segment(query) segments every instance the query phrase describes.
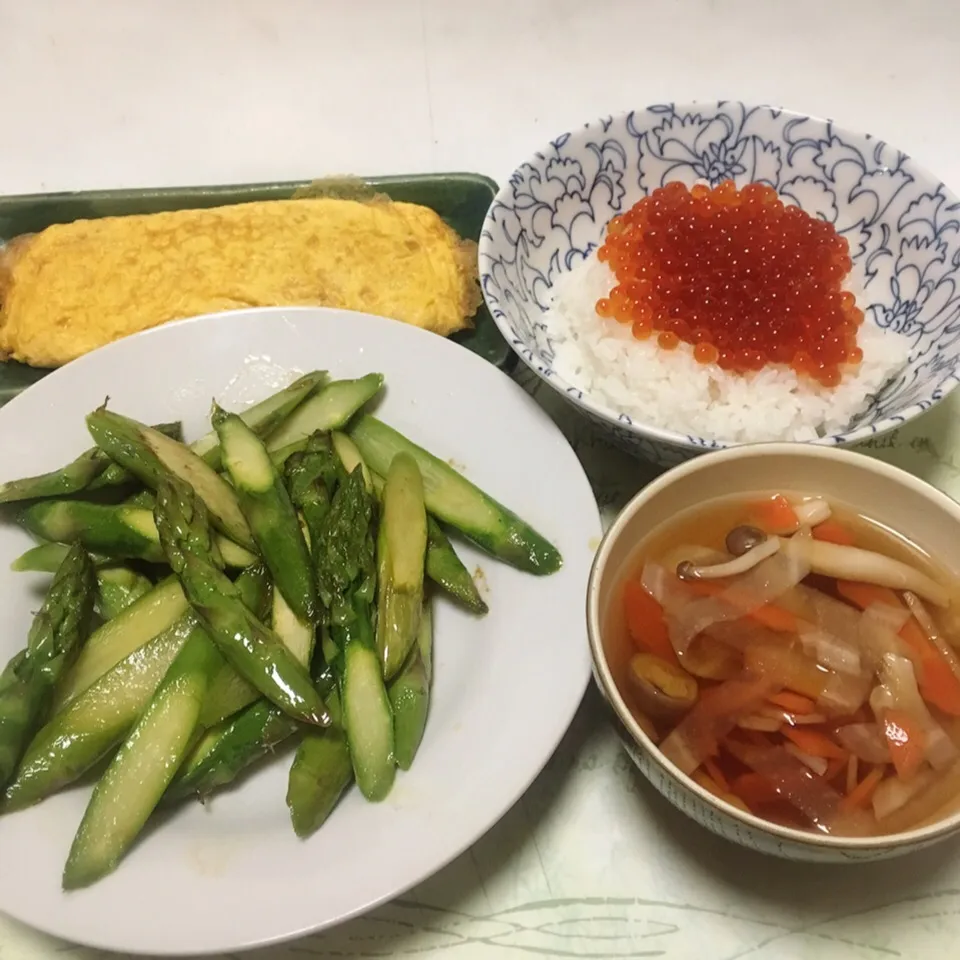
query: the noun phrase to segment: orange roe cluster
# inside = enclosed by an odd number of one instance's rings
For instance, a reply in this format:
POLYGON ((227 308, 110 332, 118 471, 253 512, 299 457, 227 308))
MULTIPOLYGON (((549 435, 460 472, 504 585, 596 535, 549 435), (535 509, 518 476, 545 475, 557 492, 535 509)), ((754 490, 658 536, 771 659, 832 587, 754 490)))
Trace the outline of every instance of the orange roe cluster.
POLYGON ((753 182, 739 190, 727 180, 714 188, 668 183, 610 222, 606 239, 597 256, 611 267, 617 282, 610 295, 597 301, 597 314, 632 326, 633 335, 642 341, 656 334, 659 347, 673 350, 682 342, 692 345, 695 360, 737 373, 759 370, 769 364, 784 364, 830 388, 840 383, 846 365, 857 364, 863 359, 856 337, 864 318, 854 296, 841 288, 852 267, 847 241, 829 223, 816 219, 795 206, 785 206, 771 187, 753 182))

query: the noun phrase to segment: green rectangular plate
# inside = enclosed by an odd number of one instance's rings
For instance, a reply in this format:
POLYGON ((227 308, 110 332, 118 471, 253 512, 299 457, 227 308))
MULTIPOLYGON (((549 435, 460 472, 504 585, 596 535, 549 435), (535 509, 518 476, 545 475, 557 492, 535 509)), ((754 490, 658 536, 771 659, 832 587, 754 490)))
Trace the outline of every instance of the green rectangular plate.
MULTIPOLYGON (((0 197, 0 243, 23 233, 37 232, 53 224, 110 216, 150 213, 180 209, 197 209, 253 201, 290 198, 296 191, 310 186, 310 181, 263 184, 75 192, 0 197)), ((368 178, 364 183, 394 200, 419 204, 433 209, 463 238, 478 240, 485 215, 498 187, 493 180, 477 174, 451 173, 368 178)), ((475 328, 455 335, 451 338, 501 369, 512 369, 516 359, 485 307, 481 306, 474 319, 475 328)), ((13 362, 0 363, 0 406, 50 372, 13 362)))

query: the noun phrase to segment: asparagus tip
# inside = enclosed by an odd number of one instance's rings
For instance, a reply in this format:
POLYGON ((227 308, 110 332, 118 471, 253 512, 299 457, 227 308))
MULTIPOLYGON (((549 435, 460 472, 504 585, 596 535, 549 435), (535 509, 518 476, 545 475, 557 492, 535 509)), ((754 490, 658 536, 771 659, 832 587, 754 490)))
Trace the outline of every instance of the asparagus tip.
POLYGON ((110 872, 110 868, 99 866, 95 867, 79 868, 69 859, 62 874, 62 890, 67 891, 79 890, 92 885, 110 872))
POLYGON ((220 406, 215 397, 211 399, 211 407, 210 418, 212 426, 216 429, 228 415, 226 411, 220 406))
POLYGON ((332 717, 324 706, 322 709, 311 711, 304 719, 308 722, 319 727, 328 727, 332 725, 332 717))

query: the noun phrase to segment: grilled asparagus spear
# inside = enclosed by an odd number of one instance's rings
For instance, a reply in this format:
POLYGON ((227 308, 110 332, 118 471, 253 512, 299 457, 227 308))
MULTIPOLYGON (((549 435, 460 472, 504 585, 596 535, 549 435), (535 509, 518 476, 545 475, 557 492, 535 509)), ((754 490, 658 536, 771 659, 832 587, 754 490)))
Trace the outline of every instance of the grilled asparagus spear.
POLYGON ((330 435, 330 442, 346 473, 352 473, 358 466, 362 471, 368 492, 375 492, 380 497, 383 485, 383 479, 372 474, 353 440, 346 434, 340 431, 333 431, 330 435))
MULTIPOLYGON (((103 620, 110 620, 152 589, 152 583, 147 577, 126 567, 111 565, 108 559, 99 555, 88 555, 96 568, 97 590, 95 610, 103 620)), ((11 569, 18 572, 32 572, 55 573, 71 549, 67 544, 45 543, 28 550, 11 564, 11 569)))
MULTIPOLYGON (((234 694, 241 699, 249 695, 253 701, 232 717, 208 732, 193 750, 167 793, 168 799, 178 799, 195 794, 202 799, 218 788, 231 782, 245 769, 270 752, 280 743, 303 728, 271 702, 258 697, 252 689, 246 694, 237 686, 234 694)), ((309 660, 313 642, 313 626, 297 620, 278 591, 274 591, 273 628, 287 647, 302 664, 309 660)), ((328 698, 332 691, 334 695, 332 674, 327 670, 318 683, 318 689, 330 707, 328 698)), ((212 707, 207 703, 201 719, 212 707)), ((223 691, 215 695, 223 702, 223 691)))
MULTIPOLYGON (((168 799, 176 799, 193 794, 201 798, 235 779, 245 768, 254 763, 300 729, 299 725, 273 704, 263 699, 256 699, 253 703, 217 728, 208 731, 186 760, 179 775, 168 791, 168 799)), ((275 589, 273 597, 273 628, 290 652, 305 666, 310 662, 313 645, 313 625, 300 622, 286 604, 281 593, 275 589)), ((326 699, 333 688, 333 675, 326 668, 317 682, 319 692, 326 699)), ((211 708, 207 703, 204 713, 211 708)))
POLYGON ((168 561, 180 580, 188 600, 227 660, 242 677, 294 718, 310 724, 329 724, 329 715, 307 672, 286 649, 275 633, 261 624, 242 603, 236 588, 211 561, 209 527, 203 502, 184 481, 172 477, 159 486, 156 517, 161 539, 168 561))
POLYGON ((349 433, 373 473, 384 476, 395 456, 402 451, 410 454, 416 461, 422 475, 427 509, 435 516, 458 530, 467 538, 494 556, 519 569, 540 575, 556 572, 562 564, 562 557, 553 546, 521 519, 487 495, 450 466, 370 415, 362 415, 349 433))
MULTIPOLYGON (((63 562, 70 550, 70 545, 51 542, 46 542, 29 549, 11 563, 10 570, 17 572, 30 572, 55 573, 63 562)), ((91 560, 97 567, 101 567, 111 562, 109 558, 101 554, 89 554, 91 560)))
MULTIPOLYGON (((211 731, 197 746, 167 795, 175 798, 191 793, 205 794, 231 780, 245 767, 295 731, 296 726, 273 706, 262 701, 249 707, 217 731, 211 731)), ((296 830, 304 836, 314 831, 327 816, 353 773, 345 733, 332 727, 322 731, 306 731, 291 772, 288 801, 296 830)), ((311 521, 314 544, 329 543, 330 531, 324 524, 331 508, 330 493, 345 476, 325 436, 318 434, 311 437, 307 448, 288 463, 287 478, 293 500, 311 521)), ((330 520, 332 526, 342 531, 351 527, 350 518, 362 517, 352 541, 336 536, 341 551, 325 555, 325 582, 330 596, 354 580, 364 561, 362 554, 364 540, 369 554, 369 526, 373 505, 360 501, 359 512, 344 498, 330 520)), ((278 593, 274 593, 274 628, 292 650, 301 650, 300 628, 290 610, 278 605, 278 593)), ((321 693, 339 707, 337 695, 328 691, 330 680, 320 680, 321 693)))
POLYGON ((123 501, 126 506, 146 508, 152 511, 154 510, 156 499, 154 491, 148 488, 142 488, 123 501))
POLYGON ((124 505, 113 506, 70 500, 46 500, 34 504, 22 511, 20 521, 29 532, 38 537, 65 544, 79 541, 86 549, 118 559, 140 559, 151 562, 160 562, 164 559, 151 511, 124 505))
POLYGON ((147 485, 154 490, 171 475, 189 484, 205 505, 215 526, 241 546, 255 550, 255 544, 234 492, 230 485, 203 460, 187 447, 142 424, 102 408, 87 416, 87 426, 98 446, 147 485))
POLYGON ((388 691, 394 715, 396 761, 400 769, 409 771, 422 740, 426 725, 430 698, 432 659, 432 617, 429 604, 425 603, 421 615, 416 643, 411 650, 401 670, 389 686, 388 691))
MULTIPOLYGON (((299 513, 314 562, 319 554, 324 522, 329 511, 333 494, 337 485, 345 475, 326 435, 317 431, 305 442, 304 449, 290 457, 285 463, 285 480, 293 503, 299 513)), ((274 605, 274 628, 283 638, 287 646, 302 657, 302 662, 309 663, 312 657, 315 634, 315 625, 296 620, 281 602, 274 605)))
MULTIPOLYGON (((0 503, 12 502, 33 499, 62 497, 85 490, 131 482, 134 478, 115 463, 98 446, 86 451, 69 464, 57 470, 41 475, 0 483, 0 503)), ((177 423, 159 424, 155 429, 178 440, 181 435, 181 425, 177 423)))
MULTIPOLYGON (((105 469, 93 479, 86 489, 92 491, 121 486, 137 483, 137 478, 125 468, 118 463, 111 460, 105 469)), ((178 442, 182 441, 182 424, 178 422, 157 425, 152 428, 178 442)))
POLYGON ((314 556, 318 547, 320 535, 336 487, 346 475, 334 452, 327 435, 317 431, 305 441, 302 450, 291 455, 286 461, 284 467, 285 481, 293 503, 303 518, 309 533, 314 556))
MULTIPOLYGON (((0 484, 0 503, 39 498, 61 497, 87 489, 93 490, 122 485, 134 481, 135 477, 96 446, 64 467, 50 473, 0 484)), ((300 403, 328 379, 324 371, 315 371, 300 378, 286 388, 244 411, 240 416, 260 437, 267 436, 278 428, 300 403)), ((215 431, 211 432, 190 445, 190 449, 216 470, 220 467, 219 440, 215 431)), ((175 440, 182 440, 181 423, 159 424, 153 428, 175 440)))
POLYGON ((408 454, 401 452, 392 461, 388 469, 382 495, 382 506, 377 545, 378 583, 377 645, 385 679, 389 682, 399 671, 416 642, 422 605, 427 529, 422 480, 416 461, 408 454))
MULTIPOLYGON (((104 505, 74 500, 47 500, 31 505, 21 513, 21 524, 36 536, 63 544, 79 541, 95 554, 117 559, 138 559, 150 562, 164 562, 164 557, 153 515, 153 507, 135 506, 128 503, 117 505, 104 505)), ((217 533, 214 538, 215 547, 225 566, 233 568, 244 568, 257 562, 255 554, 217 533)), ((25 557, 24 562, 35 562, 25 557)))
POLYGON ((370 801, 384 800, 392 788, 395 777, 395 731, 391 704, 384 686, 379 655, 374 644, 373 631, 368 619, 369 607, 364 603, 358 603, 356 610, 357 621, 342 650, 341 709, 355 778, 362 794, 370 801))
MULTIPOLYGON (((330 482, 333 486, 340 474, 323 436, 311 438, 312 448, 302 456, 289 461, 286 473, 287 483, 294 506, 301 510, 313 522, 315 532, 329 505, 329 493, 320 476, 332 470, 330 482)), ((233 671, 223 671, 213 684, 203 708, 201 720, 205 726, 213 726, 232 716, 258 699, 258 691, 233 671)), ((313 624, 299 619, 286 602, 279 590, 275 590, 273 597, 273 627, 280 640, 301 664, 306 665, 311 659, 314 636, 313 624)))
POLYGON ((283 470, 288 459, 295 453, 301 452, 305 449, 307 442, 306 438, 283 446, 276 449, 268 450, 269 455, 274 466, 278 470, 283 470))
POLYGON ((105 621, 113 619, 151 590, 153 585, 147 577, 128 568, 120 566, 98 568, 96 576, 97 583, 96 612, 105 621))
POLYGON ((263 444, 238 415, 225 413, 217 407, 214 413, 214 424, 220 440, 223 462, 237 495, 241 509, 274 582, 275 589, 300 621, 308 623, 316 616, 317 599, 311 560, 293 503, 263 444))
POLYGON ((219 788, 232 782, 246 769, 273 751, 275 747, 293 735, 301 726, 268 700, 259 699, 221 727, 210 731, 208 735, 185 762, 178 777, 167 791, 167 799, 174 800, 194 796, 204 799, 219 788))
POLYGON ((203 630, 191 634, 179 652, 142 716, 95 788, 71 849, 63 875, 63 887, 68 890, 87 886, 113 871, 141 831, 185 757, 195 731, 202 701, 212 677, 222 661, 218 648, 203 630))
POLYGON ((301 619, 289 606, 280 590, 275 588, 273 596, 272 625, 274 631, 287 649, 304 668, 308 668, 312 657, 315 635, 313 621, 301 619))
MULTIPOLYGON (((482 598, 472 577, 455 551, 453 546, 437 520, 433 516, 427 515, 427 527, 426 576, 471 611, 480 614, 486 614, 489 608, 482 598)), ((370 473, 355 444, 346 434, 334 432, 331 437, 334 448, 347 472, 351 472, 358 464, 362 468, 370 486, 381 496, 384 481, 380 476, 370 473)))
POLYGON ((82 547, 76 546, 71 549, 57 573, 29 631, 26 649, 17 654, 0 675, 0 787, 4 787, 13 774, 30 737, 41 718, 54 685, 73 659, 87 635, 95 597, 95 573, 93 564, 82 547))
MULTIPOLYGON (((313 371, 299 378, 281 391, 270 396, 239 414, 243 422, 260 438, 267 437, 277 430, 309 396, 324 385, 328 379, 327 371, 313 371)), ((216 428, 190 445, 192 451, 199 456, 214 469, 219 469, 221 465, 220 441, 216 428)))
POLYGON ((344 427, 357 411, 378 393, 383 383, 382 375, 374 373, 355 380, 334 381, 327 384, 315 393, 304 403, 268 438, 267 447, 272 452, 306 439, 318 431, 328 431, 344 427))
POLYGON ((196 631, 202 630, 196 618, 189 613, 174 625, 130 654, 105 673, 50 720, 36 735, 27 748, 14 780, 7 789, 3 808, 10 811, 20 809, 40 801, 74 782, 117 747, 139 718, 185 642, 196 631))
POLYGON ((5 503, 38 498, 64 496, 84 489, 110 464, 110 459, 97 448, 86 451, 66 466, 46 474, 10 481, 0 484, 0 503, 5 503))
MULTIPOLYGON (((98 447, 94 447, 60 469, 46 474, 0 484, 0 503, 39 498, 61 497, 87 489, 94 490, 132 482, 135 478, 131 473, 114 461, 98 447)), ((315 371, 300 378, 285 389, 244 411, 240 416, 259 436, 267 436, 278 428, 300 403, 327 380, 327 374, 322 371, 315 371)), ((215 431, 211 432, 190 446, 193 451, 215 469, 220 467, 219 440, 215 431)), ((181 423, 158 424, 154 429, 175 440, 182 439, 181 423)))
POLYGON ((395 775, 393 716, 385 687, 372 624, 376 571, 373 525, 375 501, 366 488, 361 469, 357 469, 338 486, 318 539, 316 563, 320 596, 328 615, 329 636, 337 651, 334 667, 339 676, 341 711, 355 777, 363 796, 375 801, 384 799, 392 787, 395 775))
MULTIPOLYGON (((48 722, 34 737, 6 794, 6 809, 17 809, 39 801, 79 778, 120 743, 140 716, 183 645, 194 633, 203 629, 194 613, 190 610, 170 627, 134 650, 109 669, 48 722)), ((269 581, 264 567, 252 567, 239 574, 236 586, 243 602, 255 615, 263 616, 269 601, 269 581)), ((218 680, 236 673, 224 663, 218 673, 218 680)))
POLYGON ((338 695, 334 689, 327 696, 327 702, 334 722, 328 729, 305 733, 299 745, 289 774, 286 800, 295 832, 301 838, 309 837, 325 822, 353 777, 350 749, 341 724, 342 720, 338 695))
POLYGON ((200 724, 205 728, 217 726, 261 698, 259 690, 236 671, 228 662, 213 681, 201 711, 200 724))
POLYGON ((428 535, 425 572, 427 577, 473 613, 483 615, 488 612, 489 607, 482 597, 473 578, 461 559, 438 521, 433 516, 427 515, 427 529, 428 535))
POLYGON ((87 689, 105 673, 130 654, 172 626, 188 611, 188 604, 179 583, 174 576, 160 583, 116 617, 98 628, 84 645, 74 665, 56 691, 56 710, 60 709, 87 689))

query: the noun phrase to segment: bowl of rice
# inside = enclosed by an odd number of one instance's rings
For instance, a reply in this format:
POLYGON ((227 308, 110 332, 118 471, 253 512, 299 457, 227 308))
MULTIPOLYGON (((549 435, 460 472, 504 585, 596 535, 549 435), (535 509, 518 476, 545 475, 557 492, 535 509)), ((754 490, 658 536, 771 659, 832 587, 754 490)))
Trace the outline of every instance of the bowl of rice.
POLYGON ((516 170, 491 204, 482 232, 479 253, 482 294, 504 337, 527 366, 627 451, 667 467, 707 451, 752 442, 790 441, 845 446, 896 428, 946 398, 960 378, 960 202, 946 186, 899 150, 867 134, 854 133, 822 120, 770 107, 724 101, 699 104, 663 104, 593 121, 552 141, 516 170))

